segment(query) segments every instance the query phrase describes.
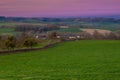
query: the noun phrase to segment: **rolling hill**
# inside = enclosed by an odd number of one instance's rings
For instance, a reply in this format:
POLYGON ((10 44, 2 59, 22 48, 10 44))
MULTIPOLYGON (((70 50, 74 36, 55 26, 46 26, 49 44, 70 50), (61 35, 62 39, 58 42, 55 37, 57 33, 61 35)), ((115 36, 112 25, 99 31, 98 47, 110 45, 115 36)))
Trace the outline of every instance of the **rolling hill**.
POLYGON ((3 80, 119 80, 120 78, 120 41, 110 41, 102 40, 104 41, 89 40, 85 40, 83 41, 79 41, 67 42, 55 45, 54 47, 44 50, 27 52, 21 53, 12 54, 8 55, 0 55, 0 79, 3 80))

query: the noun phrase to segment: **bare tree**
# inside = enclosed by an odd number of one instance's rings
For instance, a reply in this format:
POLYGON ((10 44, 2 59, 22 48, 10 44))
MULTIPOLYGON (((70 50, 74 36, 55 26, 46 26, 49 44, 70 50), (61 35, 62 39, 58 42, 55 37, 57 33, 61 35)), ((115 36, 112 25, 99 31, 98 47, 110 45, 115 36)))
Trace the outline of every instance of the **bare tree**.
POLYGON ((110 34, 109 32, 106 36, 106 38, 112 40, 116 40, 117 38, 116 34, 112 32, 110 34))
POLYGON ((37 43, 34 38, 26 38, 23 43, 23 46, 30 48, 31 48, 36 45, 37 45, 37 43))
POLYGON ((51 39, 55 39, 57 36, 57 32, 51 32, 49 35, 50 40, 51 39))
POLYGON ((13 49, 16 47, 16 38, 13 36, 8 36, 6 42, 5 40, 5 45, 8 50, 13 49))

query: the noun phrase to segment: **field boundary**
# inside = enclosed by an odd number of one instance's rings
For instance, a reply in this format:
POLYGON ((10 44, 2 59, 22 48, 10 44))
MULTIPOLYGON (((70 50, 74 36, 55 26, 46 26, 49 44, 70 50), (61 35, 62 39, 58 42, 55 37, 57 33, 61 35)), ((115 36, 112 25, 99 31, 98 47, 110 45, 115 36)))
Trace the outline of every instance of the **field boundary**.
POLYGON ((0 51, 0 55, 3 54, 12 54, 16 53, 23 52, 33 51, 46 49, 50 48, 59 43, 61 42, 55 42, 57 43, 53 43, 45 46, 41 48, 29 48, 23 49, 11 50, 0 51))

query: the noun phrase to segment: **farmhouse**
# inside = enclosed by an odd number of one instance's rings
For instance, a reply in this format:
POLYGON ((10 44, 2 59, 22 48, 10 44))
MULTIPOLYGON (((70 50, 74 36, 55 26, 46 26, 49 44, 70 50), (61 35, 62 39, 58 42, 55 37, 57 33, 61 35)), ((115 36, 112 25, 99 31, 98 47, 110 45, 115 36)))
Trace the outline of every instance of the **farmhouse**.
POLYGON ((73 40, 78 39, 82 39, 84 37, 78 33, 58 33, 56 37, 58 38, 62 38, 60 37, 70 40, 72 40, 75 39, 73 40))
POLYGON ((42 39, 47 39, 48 37, 48 33, 41 33, 39 34, 38 34, 35 36, 37 40, 39 38, 42 39))

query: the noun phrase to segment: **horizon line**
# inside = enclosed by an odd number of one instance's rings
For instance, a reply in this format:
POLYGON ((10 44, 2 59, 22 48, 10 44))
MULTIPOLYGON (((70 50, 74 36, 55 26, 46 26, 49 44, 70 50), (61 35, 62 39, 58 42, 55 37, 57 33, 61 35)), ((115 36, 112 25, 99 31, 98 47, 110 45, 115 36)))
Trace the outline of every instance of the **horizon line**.
POLYGON ((109 17, 107 18, 111 17, 115 18, 113 17, 120 17, 120 14, 114 14, 112 15, 87 15, 75 16, 76 15, 72 16, 10 16, 0 15, 0 17, 16 17, 20 18, 18 17, 29 18, 87 18, 91 17, 89 18, 102 17, 109 17))

